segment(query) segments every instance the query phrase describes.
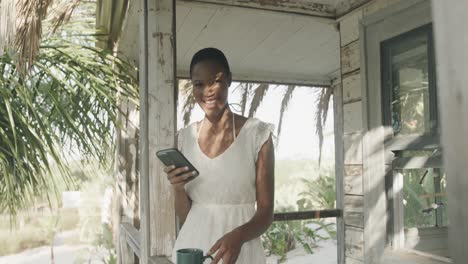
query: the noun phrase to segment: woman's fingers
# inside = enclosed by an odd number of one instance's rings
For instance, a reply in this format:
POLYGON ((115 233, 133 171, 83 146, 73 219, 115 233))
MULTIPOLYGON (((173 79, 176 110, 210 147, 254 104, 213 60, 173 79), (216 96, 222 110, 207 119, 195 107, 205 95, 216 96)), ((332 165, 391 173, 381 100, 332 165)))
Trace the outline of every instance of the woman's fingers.
POLYGON ((171 171, 175 169, 175 165, 170 165, 172 166, 168 166, 163 169, 163 170, 165 173, 169 173, 171 171))
POLYGON ((222 241, 218 240, 207 253, 209 255, 213 255, 219 248, 221 244, 221 242, 222 241))
POLYGON ((175 184, 187 181, 189 179, 194 176, 194 173, 192 172, 188 172, 178 176, 175 176, 171 178, 170 179, 171 184, 175 184))
POLYGON ((224 251, 219 250, 211 264, 218 264, 219 261, 223 258, 224 252, 224 251))

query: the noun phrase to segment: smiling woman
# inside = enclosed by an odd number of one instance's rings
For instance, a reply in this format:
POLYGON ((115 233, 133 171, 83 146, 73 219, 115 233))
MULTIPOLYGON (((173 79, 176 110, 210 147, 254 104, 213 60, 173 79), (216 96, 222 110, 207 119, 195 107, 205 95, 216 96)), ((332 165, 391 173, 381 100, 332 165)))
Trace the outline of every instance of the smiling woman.
POLYGON ((193 123, 178 132, 179 150, 199 169, 200 176, 192 179, 191 172, 184 168, 167 167, 165 171, 174 188, 176 213, 180 220, 184 223, 174 246, 173 261, 176 262, 177 250, 184 248, 198 248, 215 257, 213 263, 233 264, 262 263, 266 262, 263 248, 259 237, 268 229, 273 218, 274 184, 274 151, 271 137, 273 126, 254 118, 248 118, 232 113, 228 103, 228 88, 231 84, 231 73, 227 60, 222 52, 213 48, 207 48, 196 53, 191 61, 190 72, 193 85, 193 94, 196 102, 204 112, 204 117, 201 122, 193 123))

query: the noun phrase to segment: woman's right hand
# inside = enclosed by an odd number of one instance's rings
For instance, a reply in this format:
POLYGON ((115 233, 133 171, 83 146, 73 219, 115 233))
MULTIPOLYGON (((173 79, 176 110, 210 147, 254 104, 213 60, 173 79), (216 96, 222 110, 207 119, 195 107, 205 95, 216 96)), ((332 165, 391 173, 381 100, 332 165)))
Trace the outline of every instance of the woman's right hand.
POLYGON ((173 165, 164 168, 164 171, 167 175, 167 177, 170 182, 176 191, 185 191, 184 187, 186 183, 190 181, 194 178, 195 172, 193 171, 189 171, 189 167, 183 167, 177 168, 173 165))

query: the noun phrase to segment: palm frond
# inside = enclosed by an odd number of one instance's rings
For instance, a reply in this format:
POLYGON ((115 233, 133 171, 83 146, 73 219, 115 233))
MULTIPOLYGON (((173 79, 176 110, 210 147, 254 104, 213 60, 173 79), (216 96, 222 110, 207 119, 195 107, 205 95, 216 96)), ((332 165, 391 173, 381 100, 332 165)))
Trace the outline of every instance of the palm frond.
POLYGON ((29 68, 38 54, 42 31, 42 20, 45 19, 49 5, 52 3, 52 0, 39 0, 35 1, 27 0, 17 0, 16 7, 16 24, 17 26, 15 34, 15 48, 18 58, 17 62, 19 70, 25 70, 29 68))
POLYGON ((280 114, 278 126, 277 135, 278 141, 279 139, 282 127, 284 113, 286 112, 287 108, 292 97, 293 91, 294 91, 296 87, 293 85, 289 85, 283 97, 281 104, 280 114))
POLYGON ((318 98, 316 103, 317 107, 316 114, 315 112, 316 128, 316 133, 319 139, 319 167, 321 164, 322 150, 324 138, 323 140, 323 128, 325 125, 327 118, 329 106, 330 99, 334 90, 331 88, 322 88, 319 93, 318 98))
MULTIPOLYGON (((48 19, 51 24, 51 32, 52 34, 56 32, 62 25, 69 22, 75 9, 79 6, 81 1, 83 0, 79 0, 63 1, 63 0, 57 2, 52 5, 51 10, 50 10, 48 15, 48 19)), ((91 17, 89 16, 82 16, 85 17, 91 17)))
POLYGON ((55 184, 48 179, 53 167, 58 167, 66 181, 71 181, 66 165, 66 160, 62 154, 64 149, 71 153, 78 153, 88 159, 95 159, 105 165, 113 161, 108 157, 113 157, 113 139, 115 127, 121 127, 118 121, 119 99, 127 99, 138 105, 137 81, 128 73, 134 70, 129 64, 98 48, 79 45, 59 39, 49 39, 40 46, 40 54, 31 66, 28 75, 22 74, 14 59, 7 53, 0 57, 0 96, 3 100, 0 104, 0 198, 0 212, 6 211, 14 215, 17 210, 27 205, 44 190, 56 191, 55 184))
POLYGON ((266 94, 267 90, 269 89, 269 85, 267 84, 261 84, 255 89, 254 93, 250 107, 249 112, 249 117, 253 117, 253 116, 256 112, 266 94))
POLYGON ((240 86, 242 90, 241 101, 240 103, 241 107, 241 114, 244 115, 245 115, 246 108, 249 95, 250 92, 253 86, 253 84, 249 83, 241 83, 240 86))
POLYGON ((196 101, 194 97, 192 92, 193 88, 193 86, 190 80, 181 80, 179 84, 179 87, 181 87, 181 93, 184 100, 183 107, 183 116, 184 126, 186 126, 190 123, 192 111, 196 105, 196 101))

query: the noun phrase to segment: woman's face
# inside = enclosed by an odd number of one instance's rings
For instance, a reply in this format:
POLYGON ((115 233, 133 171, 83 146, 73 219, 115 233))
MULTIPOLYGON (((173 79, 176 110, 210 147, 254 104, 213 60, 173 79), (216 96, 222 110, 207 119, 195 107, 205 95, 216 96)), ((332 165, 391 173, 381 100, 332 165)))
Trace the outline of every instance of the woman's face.
POLYGON ((227 103, 228 95, 228 88, 231 83, 231 78, 229 74, 226 74, 224 68, 217 62, 210 60, 206 60, 195 64, 192 70, 192 74, 193 94, 196 100, 207 116, 217 116, 222 113, 227 103))

